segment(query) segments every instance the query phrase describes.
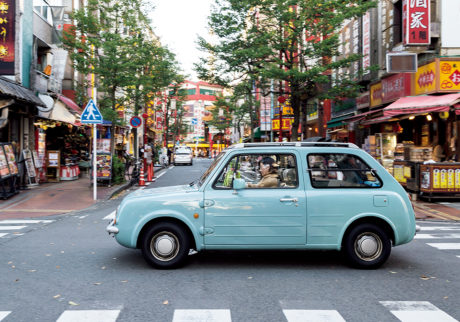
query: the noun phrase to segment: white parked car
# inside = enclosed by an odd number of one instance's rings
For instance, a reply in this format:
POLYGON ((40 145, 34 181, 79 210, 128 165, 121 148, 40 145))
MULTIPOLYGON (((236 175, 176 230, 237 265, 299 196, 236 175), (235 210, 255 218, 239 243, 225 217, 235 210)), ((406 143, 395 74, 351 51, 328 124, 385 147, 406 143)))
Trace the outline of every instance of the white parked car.
POLYGON ((181 147, 177 149, 176 148, 174 155, 174 160, 173 158, 174 165, 183 164, 192 165, 193 163, 193 155, 192 150, 188 147, 181 147))

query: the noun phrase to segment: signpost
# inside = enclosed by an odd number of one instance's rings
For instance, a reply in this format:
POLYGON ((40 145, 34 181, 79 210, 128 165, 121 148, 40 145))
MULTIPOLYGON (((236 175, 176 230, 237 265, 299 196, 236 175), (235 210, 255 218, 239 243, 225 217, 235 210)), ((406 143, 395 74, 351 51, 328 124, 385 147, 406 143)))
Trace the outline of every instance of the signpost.
POLYGON ((90 99, 83 112, 81 116, 81 123, 86 124, 93 124, 93 199, 97 201, 97 161, 97 139, 96 124, 103 124, 103 118, 100 112, 93 99, 90 99))
POLYGON ((140 117, 138 116, 135 116, 131 117, 130 121, 130 125, 134 128, 138 128, 142 123, 142 121, 140 117))

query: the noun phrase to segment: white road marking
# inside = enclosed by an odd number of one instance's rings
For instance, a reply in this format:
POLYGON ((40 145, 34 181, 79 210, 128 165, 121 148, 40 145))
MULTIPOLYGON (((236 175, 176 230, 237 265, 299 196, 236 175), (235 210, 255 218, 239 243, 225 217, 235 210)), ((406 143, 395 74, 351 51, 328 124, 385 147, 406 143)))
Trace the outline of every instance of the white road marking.
POLYGON ((401 321, 406 322, 428 322, 432 321, 443 322, 459 322, 452 317, 429 302, 425 301, 380 301, 380 303, 388 309, 395 316, 401 321))
POLYGON ((26 226, 1 226, 0 224, 0 230, 18 230, 28 227, 26 226))
POLYGON ((1 321, 12 312, 10 311, 0 311, 0 321, 1 321))
POLYGON ((165 171, 161 173, 157 176, 156 177, 157 180, 159 178, 166 173, 166 171, 165 171))
POLYGON ((173 322, 190 322, 194 321, 199 322, 197 321, 216 322, 231 322, 231 315, 230 310, 226 309, 214 309, 210 310, 202 309, 177 309, 174 311, 173 322))
MULTIPOLYGON (((0 233, 0 238, 5 236, 9 234, 7 233, 0 233)), ((1 320, 0 319, 0 321, 1 321, 1 320)))
POLYGON ((115 219, 116 211, 115 209, 114 211, 109 214, 102 219, 104 220, 111 220, 115 219))
POLYGON ((460 250, 460 243, 427 243, 428 246, 434 247, 441 250, 460 250))
POLYGON ((449 239, 460 238, 460 234, 447 234, 441 235, 423 234, 417 234, 415 237, 415 239, 449 239))
POLYGON ((57 322, 91 322, 95 321, 102 322, 113 322, 117 320, 120 310, 65 310, 58 319, 57 322))
POLYGON ((0 224, 28 224, 45 223, 51 223, 55 221, 56 220, 2 220, 1 219, 0 224))
POLYGON ((421 231, 436 231, 434 230, 443 231, 448 231, 452 230, 455 231, 460 230, 460 227, 456 226, 449 227, 441 226, 421 226, 421 231))
POLYGON ((339 312, 335 310, 294 310, 288 309, 290 310, 282 310, 288 322, 311 322, 345 322, 345 319, 341 316, 339 312))

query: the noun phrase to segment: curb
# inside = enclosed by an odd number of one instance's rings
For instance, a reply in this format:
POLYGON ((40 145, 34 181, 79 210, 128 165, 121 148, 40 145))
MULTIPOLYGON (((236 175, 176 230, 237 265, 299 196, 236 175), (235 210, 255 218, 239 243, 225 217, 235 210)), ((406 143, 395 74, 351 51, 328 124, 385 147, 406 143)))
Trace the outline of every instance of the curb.
MULTIPOLYGON (((107 196, 105 200, 109 200, 114 196, 127 189, 133 186, 137 183, 135 179, 131 179, 131 180, 117 187, 107 196)), ((162 171, 168 169, 166 168, 157 168, 159 169, 155 169, 155 173, 161 173, 162 171)), ((146 174, 143 175, 146 177, 146 174)))

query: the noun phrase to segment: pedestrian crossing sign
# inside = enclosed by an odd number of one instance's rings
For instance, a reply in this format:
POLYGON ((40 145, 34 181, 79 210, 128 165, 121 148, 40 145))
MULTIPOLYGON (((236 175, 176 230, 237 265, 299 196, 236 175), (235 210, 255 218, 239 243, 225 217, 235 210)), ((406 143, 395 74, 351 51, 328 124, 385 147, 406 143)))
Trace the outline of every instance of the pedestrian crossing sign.
POLYGON ((90 100, 86 106, 81 116, 81 123, 92 124, 99 124, 103 123, 103 118, 98 108, 92 99, 90 99, 90 100))

